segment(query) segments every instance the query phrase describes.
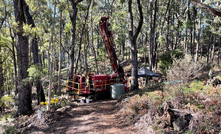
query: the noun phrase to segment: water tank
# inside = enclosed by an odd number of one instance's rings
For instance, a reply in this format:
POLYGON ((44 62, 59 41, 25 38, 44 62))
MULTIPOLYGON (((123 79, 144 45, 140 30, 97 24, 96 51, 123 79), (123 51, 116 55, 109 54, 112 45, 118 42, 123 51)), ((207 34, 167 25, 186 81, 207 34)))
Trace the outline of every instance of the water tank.
POLYGON ((114 84, 110 86, 110 91, 111 97, 112 99, 116 99, 121 95, 125 93, 123 84, 114 84))

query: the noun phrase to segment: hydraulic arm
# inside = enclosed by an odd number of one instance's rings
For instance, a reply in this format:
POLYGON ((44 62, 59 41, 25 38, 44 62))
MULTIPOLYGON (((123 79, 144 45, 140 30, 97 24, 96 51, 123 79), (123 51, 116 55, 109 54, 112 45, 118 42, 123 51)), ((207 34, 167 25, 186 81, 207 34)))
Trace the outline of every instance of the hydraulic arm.
POLYGON ((116 54, 114 47, 115 47, 115 43, 114 42, 112 32, 107 28, 110 26, 110 22, 109 24, 108 21, 109 17, 102 17, 100 23, 99 21, 99 26, 100 34, 101 34, 105 44, 107 52, 109 56, 110 62, 112 66, 113 71, 116 73, 121 77, 125 76, 124 75, 124 72, 122 67, 120 66, 119 61, 116 54))

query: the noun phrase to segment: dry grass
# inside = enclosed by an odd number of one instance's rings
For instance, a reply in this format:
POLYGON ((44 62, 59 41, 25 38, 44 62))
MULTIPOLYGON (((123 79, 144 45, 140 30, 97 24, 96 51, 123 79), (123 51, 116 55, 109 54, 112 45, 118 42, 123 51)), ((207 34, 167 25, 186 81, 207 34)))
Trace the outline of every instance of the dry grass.
MULTIPOLYGON (((174 109, 178 109, 182 111, 186 110, 194 116, 190 123, 186 132, 199 133, 215 133, 220 132, 221 128, 221 86, 214 87, 211 85, 206 85, 204 81, 196 80, 192 81, 192 78, 197 77, 203 72, 199 71, 208 71, 208 69, 211 69, 211 65, 205 65, 206 62, 203 61, 195 63, 190 56, 186 55, 184 59, 177 60, 173 63, 172 67, 167 70, 167 81, 175 81, 182 80, 182 82, 176 82, 169 84, 158 86, 159 84, 148 85, 144 88, 138 92, 125 103, 124 107, 120 111, 121 115, 130 119, 134 122, 138 121, 135 126, 141 131, 144 132, 150 130, 150 126, 157 122, 165 111, 169 108, 174 109), (163 87, 163 90, 160 88, 163 87)), ((158 125, 156 130, 151 129, 151 131, 160 131, 164 132, 158 125)), ((219 69, 215 68, 212 70, 216 71, 219 69)), ((221 80, 220 76, 216 77, 221 80)))

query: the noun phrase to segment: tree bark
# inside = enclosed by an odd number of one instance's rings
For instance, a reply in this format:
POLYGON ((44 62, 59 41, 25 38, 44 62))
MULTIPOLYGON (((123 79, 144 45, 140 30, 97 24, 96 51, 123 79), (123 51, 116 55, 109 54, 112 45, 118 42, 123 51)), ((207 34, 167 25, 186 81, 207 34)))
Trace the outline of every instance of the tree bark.
POLYGON ((16 22, 18 23, 18 26, 19 32, 16 33, 17 43, 17 47, 16 45, 17 51, 18 70, 18 81, 19 79, 18 88, 18 102, 19 102, 17 111, 16 116, 30 114, 30 113, 32 110, 32 109, 31 102, 32 104, 31 97, 31 87, 29 83, 27 82, 21 82, 28 77, 28 73, 27 71, 29 62, 27 57, 28 57, 29 48, 28 39, 27 37, 23 35, 23 23, 26 23, 23 8, 23 0, 13 0, 14 6, 14 10, 16 22))
POLYGON ((220 61, 221 51, 220 53, 221 41, 221 36, 219 40, 218 53, 217 63, 219 66, 220 61))
POLYGON ((221 17, 221 11, 217 9, 214 8, 202 3, 197 1, 198 0, 192 0, 192 3, 195 4, 201 8, 205 9, 217 16, 221 17))
MULTIPOLYGON (((17 72, 17 66, 16 61, 15 48, 15 43, 14 38, 11 33, 12 43, 12 48, 13 62, 15 74, 15 95, 19 94, 18 93, 18 85, 17 72)), ((11 32, 11 29, 10 30, 11 32)))
MULTIPOLYGON (((188 50, 188 46, 187 39, 188 31, 188 27, 186 27, 185 30, 184 45, 184 48, 187 54, 188 50)), ((188 23, 189 19, 189 13, 190 3, 188 0, 187 6, 187 10, 186 23, 188 23)))
POLYGON ((61 72, 62 58, 62 53, 61 49, 62 45, 62 32, 63 28, 62 25, 63 27, 62 22, 62 11, 60 11, 60 35, 59 50, 59 61, 58 76, 58 93, 60 96, 61 92, 61 72))
MULTIPOLYGON (((85 72, 87 75, 89 71, 88 70, 87 56, 87 53, 89 44, 89 40, 87 34, 86 34, 85 35, 84 48, 84 62, 85 68, 85 72)), ((87 33, 88 32, 86 29, 86 33, 87 33)))
POLYGON ((212 48, 211 61, 213 64, 215 50, 216 36, 217 35, 213 35, 213 44, 212 48))
MULTIPOLYGON (((146 43, 147 45, 148 39, 148 35, 146 31, 145 36, 144 48, 147 48, 146 43)), ((144 62, 145 66, 147 63, 146 56, 146 52, 144 52, 144 62)))
MULTIPOLYGON (((0 101, 1 103, 1 99, 4 93, 4 90, 2 88, 4 83, 3 78, 3 72, 2 63, 3 65, 2 59, 2 55, 0 55, 0 101)), ((1 52, 1 48, 0 46, 0 50, 1 52)), ((1 109, 1 105, 0 107, 1 109)))
MULTIPOLYGON (((207 64, 209 62, 210 50, 210 43, 208 44, 207 53, 207 64)), ((209 36, 209 40, 211 40, 212 36, 209 36)))
MULTIPOLYGON (((36 33, 31 41, 32 45, 31 43, 32 47, 31 45, 33 55, 34 63, 36 66, 40 66, 39 60, 38 49, 38 44, 36 35, 36 33)), ((40 78, 38 78, 35 82, 36 87, 37 89, 38 105, 39 105, 41 101, 45 102, 45 97, 44 93, 40 80, 40 78)), ((24 8, 25 14, 27 18, 27 23, 29 26, 30 24, 33 29, 35 26, 35 24, 32 17, 29 12, 29 8, 26 2, 24 0, 24 8)))
MULTIPOLYGON (((150 1, 150 6, 149 4, 150 8, 150 30, 149 37, 150 35, 149 40, 149 70, 153 71, 152 70, 153 64, 153 37, 154 39, 152 32, 153 34, 153 25, 152 27, 153 23, 153 16, 152 18, 153 14, 152 16, 153 12, 153 3, 154 2, 150 1)), ((166 38, 167 40, 167 37, 166 38)))
POLYGON ((157 58, 157 53, 156 55, 157 48, 156 35, 156 31, 155 33, 156 29, 156 25, 157 17, 158 7, 157 6, 158 0, 155 0, 155 4, 154 15, 153 27, 151 28, 153 28, 152 33, 153 31, 152 35, 153 33, 153 62, 152 67, 153 65, 152 69, 153 67, 155 71, 157 68, 157 60, 156 62, 157 58))
POLYGON ((74 70, 74 55, 75 51, 74 53, 75 47, 75 33, 76 27, 77 11, 78 11, 77 7, 78 3, 79 3, 84 0, 77 0, 75 3, 75 0, 71 0, 72 6, 73 12, 72 10, 73 14, 71 15, 69 11, 71 22, 72 22, 71 37, 71 43, 70 58, 69 73, 69 79, 73 79, 74 75, 73 76, 74 70))
MULTIPOLYGON (((0 55, 0 101, 1 103, 1 99, 4 93, 4 92, 3 88, 2 90, 4 82, 3 77, 3 67, 2 66, 3 62, 2 55, 0 55)), ((6 4, 5 7, 5 16, 2 21, 0 25, 0 31, 6 19, 7 15, 6 8, 6 4)), ((1 51, 1 45, 0 47, 0 53, 1 51)), ((1 109, 1 105, 0 107, 1 109)))
POLYGON ((170 44, 169 39, 169 34, 170 30, 169 32, 170 28, 170 22, 169 24, 170 20, 170 9, 169 9, 167 21, 167 27, 166 40, 166 48, 167 52, 169 49, 169 42, 170 44))
MULTIPOLYGON (((199 51, 200 41, 201 27, 202 13, 202 9, 200 9, 199 14, 200 14, 199 19, 197 31, 198 36, 197 39, 196 53, 195 58, 195 62, 197 62, 199 58, 198 59, 199 51)), ((200 1, 203 2, 203 0, 200 1)))
POLYGON ((49 83, 48 98, 48 102, 49 102, 47 106, 47 110, 49 110, 50 102, 51 102, 51 98, 52 82, 52 75, 53 65, 54 67, 53 62, 53 56, 50 63, 50 54, 51 44, 54 40, 53 41, 54 34, 55 22, 56 6, 57 5, 56 0, 54 0, 54 5, 55 3, 54 8, 53 23, 52 25, 51 36, 48 47, 47 53, 48 57, 47 56, 48 68, 48 73, 49 83))
POLYGON ((133 34, 133 22, 132 5, 132 0, 129 0, 128 2, 128 6, 130 18, 129 29, 129 42, 131 46, 132 60, 132 67, 131 84, 131 90, 134 90, 139 88, 138 81, 138 72, 137 67, 138 69, 137 53, 137 46, 136 42, 138 35, 139 34, 142 27, 143 22, 143 18, 142 7, 140 4, 140 0, 137 0, 138 8, 140 16, 140 19, 134 35, 133 34))

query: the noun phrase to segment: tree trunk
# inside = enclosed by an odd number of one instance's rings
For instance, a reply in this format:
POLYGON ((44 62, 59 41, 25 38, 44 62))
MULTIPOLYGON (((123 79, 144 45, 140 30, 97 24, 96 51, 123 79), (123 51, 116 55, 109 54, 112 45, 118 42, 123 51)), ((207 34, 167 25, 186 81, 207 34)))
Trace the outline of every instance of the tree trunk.
POLYGON ((157 10, 158 7, 157 6, 158 0, 155 0, 155 4, 154 15, 153 28, 152 26, 153 30, 152 29, 153 34, 152 32, 153 38, 153 62, 152 67, 153 65, 152 69, 153 67, 156 71, 157 65, 157 60, 156 62, 157 58, 157 54, 156 53, 157 49, 156 34, 155 30, 156 32, 156 26, 157 16, 158 8, 157 10))
MULTIPOLYGON (((186 50, 186 54, 188 52, 188 48, 187 37, 188 33, 188 29, 186 26, 185 31, 184 44, 184 49, 186 50)), ((189 19, 189 13, 190 3, 188 0, 187 12, 186 23, 188 23, 189 19)))
POLYGON ((217 64, 219 65, 220 58, 221 54, 220 50, 221 44, 221 37, 220 37, 218 49, 218 53, 217 64))
POLYGON ((28 55, 29 49, 28 39, 27 37, 23 35, 23 23, 26 23, 23 8, 23 0, 13 0, 14 6, 14 10, 15 14, 16 22, 18 22, 18 29, 20 29, 20 31, 16 33, 17 41, 17 47, 16 45, 17 51, 18 69, 18 81, 19 79, 18 88, 18 102, 19 102, 17 111, 16 116, 30 114, 30 113, 32 110, 31 102, 32 104, 31 97, 31 88, 29 83, 27 82, 23 83, 22 81, 28 77, 28 71, 27 73, 28 65, 28 55))
POLYGON ((70 15, 71 22, 72 22, 71 37, 71 43, 70 58, 69 73, 69 79, 73 79, 74 75, 73 76, 74 70, 74 55, 75 51, 74 53, 75 47, 75 36, 76 26, 77 12, 78 8, 77 10, 77 4, 83 0, 77 0, 75 3, 75 0, 71 0, 73 12, 72 10, 73 13, 72 16, 70 15))
POLYGON ((15 95, 19 94, 18 93, 18 85, 17 72, 16 58, 15 51, 15 45, 14 36, 12 34, 11 28, 9 28, 10 32, 10 35, 12 39, 12 49, 13 61, 15 76, 15 95))
MULTIPOLYGON (((32 45, 31 43, 32 47, 31 45, 33 55, 34 63, 37 67, 38 66, 40 65, 39 61, 38 48, 38 44, 36 35, 36 33, 31 41, 32 45)), ((45 101, 45 97, 44 93, 40 80, 40 78, 38 78, 35 82, 36 87, 37 89, 38 105, 39 105, 42 100, 44 102, 45 101)), ((29 26, 30 24, 33 29, 35 26, 35 24, 32 18, 32 17, 29 12, 29 8, 27 4, 26 3, 25 1, 24 4, 24 8, 25 14, 27 18, 27 23, 29 26)))
POLYGON ((190 32, 190 53, 193 58, 193 34, 192 33, 193 29, 191 27, 190 32))
POLYGON ((153 28, 152 30, 153 18, 152 16, 153 12, 152 14, 153 8, 153 3, 154 2, 150 1, 150 6, 149 4, 150 8, 150 32, 149 37, 150 35, 149 40, 149 70, 153 71, 152 70, 153 62, 153 37, 152 33, 154 32, 152 32, 153 28))
POLYGON ((89 9, 91 4, 91 0, 90 0, 87 8, 87 13, 84 21, 83 26, 81 33, 79 47, 78 55, 75 68, 75 75, 77 73, 78 65, 79 58, 81 53, 81 48, 83 37, 84 31, 85 33, 85 28, 87 21, 89 13, 89 9))
POLYGON ((216 36, 217 35, 213 35, 213 44, 212 48, 211 61, 213 64, 215 50, 216 36))
MULTIPOLYGON (((87 34, 85 35, 84 46, 84 64, 85 68, 85 72, 87 75, 89 71, 88 70, 87 56, 87 53, 89 44, 89 40, 87 36, 87 34), (86 41, 86 39, 87 39, 87 40, 86 41)), ((87 30, 87 32, 88 32, 88 31, 87 30)))
POLYGON ((180 26, 180 21, 178 19, 178 24, 176 33, 175 44, 174 49, 176 50, 179 43, 180 38, 180 34, 179 30, 180 26))
POLYGON ((195 6, 193 6, 193 38, 192 43, 193 41, 192 52, 192 57, 194 61, 194 49, 195 45, 196 31, 196 23, 197 11, 195 6))
MULTIPOLYGON (((207 64, 209 62, 209 58, 210 50, 210 43, 208 44, 207 53, 207 64)), ((210 41, 212 37, 210 35, 209 39, 210 41)))
POLYGON ((138 68, 137 56, 137 52, 136 39, 133 39, 129 42, 133 44, 132 47, 132 51, 131 49, 132 57, 131 55, 132 59, 132 73, 131 78, 132 76, 131 81, 131 90, 134 90, 139 88, 138 81, 138 72, 137 68, 138 68))
POLYGON ((59 69, 58 74, 58 93, 60 96, 61 92, 61 72, 62 58, 62 53, 61 49, 62 45, 61 47, 62 43, 62 32, 63 28, 62 25, 63 27, 62 22, 62 11, 60 11, 60 36, 59 51, 59 67, 58 71, 59 69))
MULTIPOLYGON (((2 63, 3 58, 2 60, 2 55, 0 55, 0 101, 1 103, 1 99, 4 93, 4 92, 3 88, 2 90, 4 82, 3 79, 3 70, 2 66, 3 62, 2 63)), ((1 48, 0 46, 0 50, 1 52, 1 48)), ((0 105, 0 107, 1 107, 1 106, 0 105)))
POLYGON ((168 52, 169 48, 169 42, 170 44, 169 39, 170 25, 169 21, 170 23, 170 9, 169 9, 167 21, 167 27, 166 40, 166 49, 168 52))
POLYGON ((50 102, 51 102, 51 98, 52 82, 52 75, 53 65, 54 67, 53 62, 53 56, 50 63, 50 53, 51 45, 54 40, 53 39, 54 35, 53 37, 54 34, 55 22, 56 4, 57 6, 56 1, 57 0, 54 0, 54 5, 55 3, 54 8, 53 23, 52 25, 51 36, 48 47, 48 52, 47 50, 48 55, 47 59, 48 63, 48 75, 49 81, 48 100, 47 110, 49 110, 50 102))
MULTIPOLYGON (((200 41, 201 27, 202 11, 202 9, 200 9, 200 13, 198 25, 197 31, 198 33, 197 32, 198 35, 197 40, 196 53, 195 58, 195 62, 199 61, 198 60, 199 51, 200 41)), ((203 2, 203 0, 200 1, 203 2)))
MULTIPOLYGON (((99 51, 98 51, 100 44, 100 39, 99 41, 100 36, 97 37, 97 46, 96 51, 97 49, 96 54, 97 55, 99 55, 99 51)), ((99 32, 99 26, 97 24, 97 32, 98 30, 99 32)), ((101 33, 98 32, 98 34, 99 35, 101 33)))
POLYGON ((138 72, 137 67, 138 69, 137 53, 137 46, 136 42, 138 35, 139 34, 142 27, 143 22, 143 18, 142 7, 140 4, 140 0, 137 0, 138 8, 140 14, 140 18, 138 26, 136 29, 134 36, 133 33, 133 22, 132 5, 132 0, 129 0, 128 3, 130 19, 129 28, 129 42, 131 46, 132 60, 132 67, 131 84, 131 90, 134 90, 139 88, 138 81, 138 72))

